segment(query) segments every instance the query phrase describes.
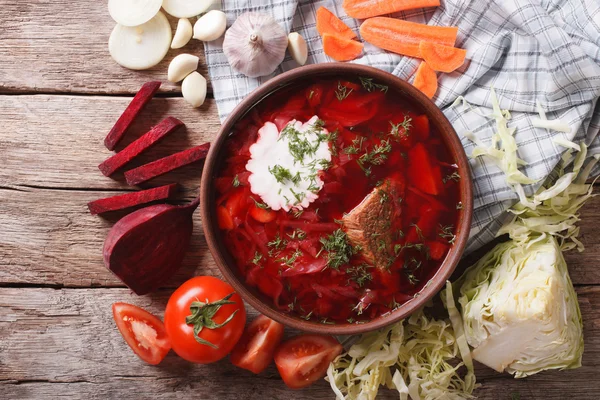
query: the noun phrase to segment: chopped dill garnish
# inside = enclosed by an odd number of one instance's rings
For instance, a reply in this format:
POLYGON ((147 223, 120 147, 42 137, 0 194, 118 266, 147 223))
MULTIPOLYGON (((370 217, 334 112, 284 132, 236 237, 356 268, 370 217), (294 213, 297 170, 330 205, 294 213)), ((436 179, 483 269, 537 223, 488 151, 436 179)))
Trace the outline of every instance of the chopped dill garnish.
POLYGON ((456 206, 457 211, 458 210, 462 210, 463 208, 463 203, 460 201, 459 201, 456 206))
POLYGON ((457 183, 460 179, 461 177, 456 171, 451 174, 443 178, 443 183, 445 184, 450 181, 453 180, 457 183))
POLYGON ((253 260, 252 258, 252 263, 256 265, 261 261, 263 256, 260 252, 256 251, 253 260))
POLYGON ((376 89, 381 91, 382 92, 387 93, 388 89, 389 89, 388 86, 376 83, 373 82, 373 78, 359 77, 359 81, 360 80, 363 87, 363 88, 369 92, 371 92, 376 89))
POLYGON ((439 234, 440 237, 445 239, 447 240, 449 244, 454 244, 456 237, 456 236, 453 232, 454 228, 453 225, 443 226, 440 223, 440 228, 441 232, 439 234))
POLYGON ((364 142, 365 138, 365 137, 361 136, 352 140, 352 146, 347 146, 349 147, 344 148, 344 153, 349 155, 353 154, 357 154, 362 151, 362 146, 364 142))
MULTIPOLYGON (((384 204, 385 203, 389 200, 389 196, 387 192, 384 190, 380 188, 379 187, 378 192, 380 195, 380 204, 384 204)), ((387 221, 385 222, 389 222, 391 221, 387 221)))
POLYGON ((279 234, 280 233, 277 233, 274 239, 271 241, 267 243, 267 246, 274 249, 279 250, 283 248, 287 245, 287 241, 282 239, 279 234))
POLYGON ((236 174, 233 179, 232 184, 233 187, 238 187, 240 186, 240 182, 237 174, 236 174))
POLYGON ((341 82, 338 82, 338 84, 337 88, 335 92, 336 97, 339 101, 343 101, 345 99, 352 93, 353 89, 349 89, 349 88, 341 84, 341 82))
MULTIPOLYGON (((269 172, 274 176, 277 182, 282 183, 289 180, 289 181, 293 181, 294 178, 290 170, 278 164, 268 168, 269 172)), ((299 175, 297 175, 298 177, 299 179, 299 175)))
POLYGON ((397 139, 398 139, 402 136, 407 136, 409 135, 409 131, 412 126, 412 118, 405 116, 403 122, 396 124, 390 121, 391 126, 390 135, 391 136, 397 139), (401 130, 402 127, 402 132, 401 130))
POLYGON ((294 189, 290 187, 289 189, 290 191, 294 196, 297 202, 296 204, 300 203, 304 200, 305 194, 304 192, 298 193, 293 190, 294 189))
POLYGON ((364 263, 357 266, 349 267, 345 271, 348 276, 350 280, 354 281, 359 287, 363 287, 374 279, 369 269, 373 268, 372 266, 364 263))
POLYGON ((307 235, 306 232, 298 228, 293 231, 292 234, 287 234, 288 237, 292 240, 301 240, 305 239, 307 235))
POLYGON ((412 223, 410 226, 415 228, 415 230, 419 239, 422 240, 424 240, 424 236, 422 230, 416 223, 412 223))
POLYGON ((294 210, 293 214, 294 218, 300 218, 300 216, 304 213, 304 209, 296 209, 298 210, 294 210))
POLYGON ((392 149, 390 142, 387 140, 382 140, 380 144, 375 145, 371 151, 368 151, 359 158, 359 164, 382 165, 387 160, 388 156, 392 149))
POLYGON ((260 201, 258 201, 252 197, 252 199, 257 207, 261 209, 265 209, 265 210, 269 209, 269 206, 266 204, 260 201))
POLYGON ((313 313, 313 311, 311 311, 307 314, 299 317, 306 320, 309 320, 311 317, 313 313))
POLYGON ((343 265, 348 264, 351 258, 358 250, 352 247, 349 242, 346 234, 342 229, 338 229, 320 240, 323 250, 327 251, 327 267, 337 270, 343 265))
POLYGON ((291 268, 298 257, 302 256, 302 254, 303 254, 301 250, 297 249, 298 250, 295 250, 293 254, 287 257, 283 257, 276 260, 291 268))

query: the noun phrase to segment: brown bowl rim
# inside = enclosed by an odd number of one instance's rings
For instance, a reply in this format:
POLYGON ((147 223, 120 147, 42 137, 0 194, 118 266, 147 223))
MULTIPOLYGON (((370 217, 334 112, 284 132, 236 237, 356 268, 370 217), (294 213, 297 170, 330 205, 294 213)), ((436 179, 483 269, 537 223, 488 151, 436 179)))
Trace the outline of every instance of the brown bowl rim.
POLYGON ((441 290, 457 266, 465 249, 470 231, 473 209, 473 191, 469 164, 466 154, 459 138, 451 124, 438 107, 427 97, 407 82, 387 72, 368 66, 356 64, 330 63, 300 67, 276 76, 260 86, 242 100, 223 124, 211 147, 203 168, 200 192, 201 203, 200 208, 203 228, 208 247, 219 269, 225 278, 241 296, 246 301, 261 313, 287 326, 306 332, 335 335, 352 335, 380 329, 403 319, 422 307, 441 290), (395 310, 370 321, 359 324, 337 324, 333 325, 304 320, 290 315, 278 310, 272 305, 262 300, 256 293, 256 289, 250 287, 240 280, 234 266, 230 267, 223 253, 219 230, 213 210, 214 196, 213 179, 219 159, 219 153, 234 125, 258 102, 275 91, 292 83, 296 80, 322 76, 333 76, 337 74, 346 75, 367 76, 381 83, 385 83, 409 98, 415 100, 419 108, 425 112, 441 134, 458 164, 460 176, 469 178, 460 179, 460 196, 463 206, 458 225, 455 243, 444 261, 436 273, 418 294, 395 310))

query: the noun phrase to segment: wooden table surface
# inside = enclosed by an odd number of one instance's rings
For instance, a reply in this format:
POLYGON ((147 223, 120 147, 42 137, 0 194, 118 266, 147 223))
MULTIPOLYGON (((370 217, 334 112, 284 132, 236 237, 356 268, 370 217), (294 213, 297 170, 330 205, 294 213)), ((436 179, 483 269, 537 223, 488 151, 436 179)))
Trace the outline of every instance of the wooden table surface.
MULTIPOLYGON (((102 177, 96 166, 111 154, 102 144, 104 137, 142 83, 152 79, 166 81, 166 69, 173 56, 184 51, 199 55, 203 61, 201 44, 195 41, 180 51, 171 51, 165 60, 149 71, 133 72, 115 65, 107 51, 107 39, 114 24, 108 14, 105 1, 59 0, 0 0, 0 399, 49 399, 61 397, 95 399, 168 399, 175 398, 218 399, 318 399, 334 398, 326 381, 301 391, 286 390, 274 367, 257 376, 231 366, 227 359, 210 366, 192 365, 170 354, 159 367, 145 365, 127 347, 114 325, 110 305, 118 300, 133 303, 161 316, 171 291, 192 275, 219 275, 203 237, 200 220, 196 213, 192 246, 179 273, 156 293, 140 297, 133 294, 102 265, 101 250, 105 236, 114 220, 89 215, 86 206, 87 201, 134 190, 123 182, 122 174, 113 179, 102 177)), ((516 380, 478 365, 476 370, 482 387, 475 394, 482 399, 552 399, 596 399, 600 397, 600 236, 600 198, 595 198, 582 210, 582 239, 588 248, 584 254, 570 253, 566 256, 579 298, 585 326, 585 350, 582 368, 571 371, 542 373, 528 379, 516 380)), ((213 139, 219 127, 215 102, 210 98, 200 110, 193 110, 181 99, 179 86, 165 83, 132 131, 141 132, 168 114, 183 120, 188 127, 139 159, 140 163, 213 139)), ((190 166, 150 182, 147 187, 178 181, 185 187, 180 199, 191 199, 198 194, 201 166, 190 166)), ((382 398, 398 398, 394 394, 382 392, 382 398)), ((207 71, 202 60, 200 72, 207 71)))

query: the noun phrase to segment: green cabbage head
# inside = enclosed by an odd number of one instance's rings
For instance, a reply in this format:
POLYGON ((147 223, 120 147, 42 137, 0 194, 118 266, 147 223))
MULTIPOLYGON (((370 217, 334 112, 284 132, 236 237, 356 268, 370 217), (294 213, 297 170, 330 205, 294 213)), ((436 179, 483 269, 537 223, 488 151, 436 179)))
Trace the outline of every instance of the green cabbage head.
POLYGON ((552 236, 543 235, 534 240, 518 244, 512 240, 498 245, 476 264, 467 270, 458 283, 460 290, 459 302, 461 306, 466 338, 470 346, 474 348, 472 355, 474 359, 500 372, 506 371, 520 378, 548 369, 568 369, 580 367, 583 350, 582 320, 576 295, 568 273, 567 266, 556 239, 552 236))

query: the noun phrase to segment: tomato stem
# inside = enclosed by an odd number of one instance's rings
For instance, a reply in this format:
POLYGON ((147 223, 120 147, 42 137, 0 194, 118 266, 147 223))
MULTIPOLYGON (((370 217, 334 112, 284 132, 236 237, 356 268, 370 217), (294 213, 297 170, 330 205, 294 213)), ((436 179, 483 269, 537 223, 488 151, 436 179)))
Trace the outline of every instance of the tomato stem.
POLYGON ((197 342, 211 347, 218 350, 218 346, 198 336, 204 328, 213 329, 218 329, 228 324, 234 317, 239 310, 235 310, 223 323, 217 323, 213 321, 213 318, 223 305, 232 304, 237 304, 233 301, 228 300, 233 296, 234 291, 220 300, 211 303, 207 301, 205 302, 195 301, 191 303, 190 308, 191 315, 186 317, 186 324, 194 326, 194 337, 197 342))

